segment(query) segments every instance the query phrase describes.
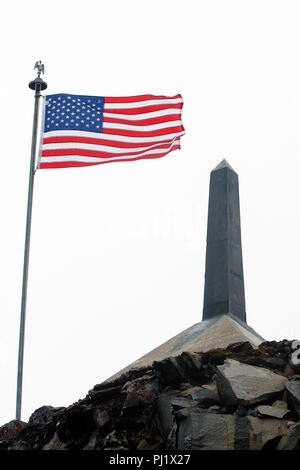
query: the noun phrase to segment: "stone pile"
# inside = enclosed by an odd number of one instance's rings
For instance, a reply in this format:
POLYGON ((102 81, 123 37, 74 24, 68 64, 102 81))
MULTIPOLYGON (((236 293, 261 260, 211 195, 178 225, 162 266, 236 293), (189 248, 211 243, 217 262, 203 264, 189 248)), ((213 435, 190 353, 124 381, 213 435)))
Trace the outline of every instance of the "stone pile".
POLYGON ((17 450, 37 449, 50 450, 148 450, 284 450, 300 450, 300 372, 291 365, 292 341, 284 340, 280 342, 264 342, 256 350, 247 342, 233 344, 224 349, 214 349, 204 353, 184 352, 177 356, 154 362, 152 366, 129 371, 114 380, 96 385, 85 398, 67 407, 56 408, 49 406, 40 407, 31 416, 28 423, 13 421, 0 427, 0 449, 17 450))

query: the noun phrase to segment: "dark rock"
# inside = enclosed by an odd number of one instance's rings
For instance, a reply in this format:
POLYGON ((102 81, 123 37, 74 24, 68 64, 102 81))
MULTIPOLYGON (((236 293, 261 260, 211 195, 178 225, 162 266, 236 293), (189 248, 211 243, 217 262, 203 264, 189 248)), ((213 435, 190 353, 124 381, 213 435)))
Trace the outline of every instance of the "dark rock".
POLYGON ((102 410, 97 408, 93 410, 92 415, 94 421, 97 428, 101 428, 105 426, 110 420, 110 417, 106 410, 102 410))
POLYGON ((59 440, 57 433, 54 433, 53 437, 51 439, 48 443, 44 445, 42 449, 45 450, 67 450, 66 445, 59 440))
POLYGON ((238 353, 243 353, 248 354, 253 352, 254 350, 254 349, 250 342, 248 341, 244 342, 241 342, 233 343, 226 348, 226 351, 238 353))
POLYGON ((196 401, 199 406, 208 407, 216 405, 220 405, 220 399, 218 395, 214 392, 206 388, 202 387, 193 387, 189 392, 187 396, 192 398, 191 399, 195 401, 196 401))
POLYGON ((154 361, 153 366, 159 380, 162 384, 166 384, 177 387, 181 382, 185 382, 186 380, 185 372, 174 357, 170 357, 161 361, 154 361))
POLYGON ((287 402, 290 406, 292 410, 296 412, 296 413, 299 419, 300 417, 300 381, 295 381, 291 380, 286 383, 286 394, 287 402))
POLYGON ((179 424, 177 450, 185 451, 188 450, 233 450, 235 441, 235 417, 232 415, 225 415, 201 412, 203 413, 189 413, 184 420, 182 413, 179 424))
POLYGON ((247 416, 248 412, 248 409, 245 407, 241 405, 239 405, 236 410, 236 415, 240 416, 242 417, 247 416))
POLYGON ((13 420, 0 427, 0 439, 3 440, 7 441, 12 440, 16 438, 19 432, 27 426, 27 423, 24 422, 19 420, 13 420))
POLYGON ((171 399, 169 396, 161 395, 156 399, 156 405, 158 413, 159 425, 162 432, 165 438, 169 438, 168 437, 171 431, 175 422, 175 421, 171 399))
POLYGON ((34 411, 30 417, 29 420, 28 424, 31 425, 38 425, 50 423, 53 419, 53 416, 59 411, 60 411, 64 409, 63 407, 59 407, 55 408, 51 406, 42 406, 34 411))
POLYGON ((122 387, 122 385, 118 385, 118 386, 107 388, 102 389, 98 389, 94 388, 95 389, 90 390, 87 397, 89 401, 91 401, 96 404, 98 404, 102 403, 108 399, 111 399, 116 397, 120 395, 122 387))

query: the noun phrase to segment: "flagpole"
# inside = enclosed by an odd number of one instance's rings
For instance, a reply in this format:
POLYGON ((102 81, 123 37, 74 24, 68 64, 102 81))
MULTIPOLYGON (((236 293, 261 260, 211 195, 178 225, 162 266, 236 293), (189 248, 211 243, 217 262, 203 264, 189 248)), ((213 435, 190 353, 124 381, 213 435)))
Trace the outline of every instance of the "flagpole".
POLYGON ((32 137, 29 179, 28 191, 27 210, 26 228, 24 253, 23 274, 21 306, 20 324, 19 345, 18 362, 17 385, 16 410, 16 419, 20 421, 21 417, 22 391, 23 375, 24 344, 25 334, 25 324, 27 296, 28 273, 30 242, 31 225, 33 196, 34 178, 36 155, 39 108, 39 103, 41 95, 41 91, 47 89, 47 84, 40 77, 41 73, 44 73, 44 66, 39 60, 35 65, 34 69, 36 68, 38 72, 37 78, 29 83, 29 88, 35 91, 35 97, 32 137))

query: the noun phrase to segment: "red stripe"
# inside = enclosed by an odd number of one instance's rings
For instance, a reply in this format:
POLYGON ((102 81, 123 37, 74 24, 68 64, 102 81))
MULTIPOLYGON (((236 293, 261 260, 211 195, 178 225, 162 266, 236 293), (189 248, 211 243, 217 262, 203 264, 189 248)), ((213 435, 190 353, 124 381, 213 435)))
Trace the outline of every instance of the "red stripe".
POLYGON ((109 117, 103 117, 103 123, 108 123, 106 122, 125 124, 138 126, 137 125, 143 126, 146 125, 151 125, 161 123, 174 121, 179 120, 181 120, 181 115, 179 114, 171 114, 173 115, 161 116, 147 119, 139 120, 130 120, 121 118, 109 117))
POLYGON ((108 127, 103 127, 103 135, 117 135, 131 137, 144 137, 142 138, 148 137, 163 136, 165 135, 183 131, 184 130, 183 126, 178 126, 150 131, 134 131, 119 129, 112 129, 108 127))
MULTIPOLYGON (((129 154, 120 152, 121 153, 115 153, 113 154, 109 152, 99 151, 95 150, 83 149, 77 148, 79 149, 63 149, 43 150, 41 155, 42 157, 57 156, 78 155, 82 156, 86 156, 98 158, 109 158, 125 156, 132 156, 137 155, 142 151, 138 150, 129 154)), ((170 147, 171 143, 166 144, 160 144, 150 149, 150 150, 167 149, 170 147)))
POLYGON ((59 162, 43 163, 41 160, 39 168, 43 169, 50 168, 56 168, 77 167, 90 166, 100 164, 116 162, 123 162, 139 160, 144 159, 151 159, 160 158, 166 155, 172 151, 178 149, 180 149, 180 145, 177 146, 177 145, 167 152, 151 156, 142 156, 134 158, 125 159, 119 160, 113 160, 102 162, 104 161, 98 161, 94 163, 78 162, 59 162))
POLYGON ((109 113, 128 114, 132 115, 137 114, 141 114, 149 112, 153 112, 155 111, 168 109, 172 108, 177 109, 182 109, 183 105, 183 103, 179 103, 177 104, 169 104, 157 105, 145 106, 137 108, 127 108, 113 109, 109 109, 104 106, 104 111, 105 113, 109 113))
MULTIPOLYGON (((103 145, 112 147, 127 148, 134 148, 145 147, 155 145, 155 142, 151 142, 131 143, 127 142, 115 141, 107 139, 99 139, 86 137, 72 136, 57 136, 55 137, 49 137, 43 139, 43 144, 58 143, 69 143, 67 142, 76 143, 85 143, 90 144, 103 145)), ((167 138, 160 140, 159 144, 170 142, 173 140, 167 138)), ((102 133, 98 135, 103 135, 102 133)))
POLYGON ((182 100, 182 96, 179 94, 176 95, 171 97, 161 95, 159 96, 148 94, 144 95, 140 95, 127 97, 105 97, 104 99, 104 103, 128 103, 137 102, 156 99, 163 99, 161 100, 170 99, 174 99, 181 98, 182 100))

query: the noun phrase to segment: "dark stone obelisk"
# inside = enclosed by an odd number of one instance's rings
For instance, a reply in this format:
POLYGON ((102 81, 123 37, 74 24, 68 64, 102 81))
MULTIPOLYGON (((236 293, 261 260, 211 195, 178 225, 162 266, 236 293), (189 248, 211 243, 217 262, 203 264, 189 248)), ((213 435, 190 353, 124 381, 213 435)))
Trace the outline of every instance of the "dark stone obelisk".
POLYGON ((207 235, 205 282, 203 313, 203 320, 226 314, 231 314, 241 321, 246 322, 245 299, 242 255, 241 238, 238 176, 225 159, 211 172, 210 181, 207 235))

